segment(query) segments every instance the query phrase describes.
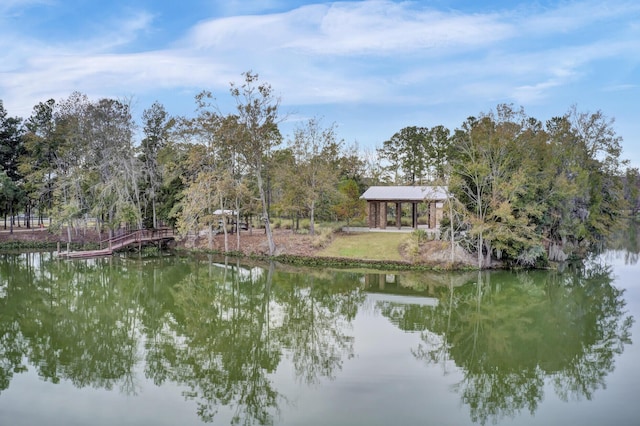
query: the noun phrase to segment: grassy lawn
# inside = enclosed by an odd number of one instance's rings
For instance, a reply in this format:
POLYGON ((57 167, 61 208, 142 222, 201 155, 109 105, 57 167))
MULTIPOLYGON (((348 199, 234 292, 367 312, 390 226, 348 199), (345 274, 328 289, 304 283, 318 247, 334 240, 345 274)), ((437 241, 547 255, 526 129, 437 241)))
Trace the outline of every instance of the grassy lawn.
POLYGON ((317 254, 318 256, 362 259, 375 260, 388 260, 397 261, 402 260, 398 248, 400 244, 408 238, 408 234, 402 233, 384 233, 370 232, 372 233, 348 234, 343 234, 336 237, 330 245, 317 254))

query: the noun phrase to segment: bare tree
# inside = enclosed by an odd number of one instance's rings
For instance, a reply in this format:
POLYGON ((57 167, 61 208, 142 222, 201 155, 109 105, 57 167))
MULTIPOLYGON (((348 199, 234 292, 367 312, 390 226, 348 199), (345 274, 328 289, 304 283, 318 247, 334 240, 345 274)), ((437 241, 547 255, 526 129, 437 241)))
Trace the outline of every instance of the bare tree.
POLYGON ((270 225, 267 199, 264 178, 265 159, 274 147, 281 143, 281 135, 277 126, 282 119, 279 114, 280 99, 275 96, 270 85, 266 83, 259 83, 257 74, 248 71, 242 74, 245 79, 242 85, 231 84, 231 94, 236 102, 238 116, 237 121, 242 131, 239 132, 238 151, 244 159, 250 170, 255 175, 262 207, 262 216, 268 241, 269 255, 275 254, 276 248, 270 225))

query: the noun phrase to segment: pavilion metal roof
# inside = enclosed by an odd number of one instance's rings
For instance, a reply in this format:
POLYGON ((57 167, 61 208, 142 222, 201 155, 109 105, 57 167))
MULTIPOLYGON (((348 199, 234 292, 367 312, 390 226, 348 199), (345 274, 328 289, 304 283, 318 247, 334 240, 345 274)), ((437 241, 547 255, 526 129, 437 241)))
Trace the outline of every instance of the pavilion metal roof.
POLYGON ((447 193, 447 188, 442 186, 373 186, 367 189, 360 198, 370 201, 414 201, 418 202, 426 200, 445 200, 448 198, 447 193))

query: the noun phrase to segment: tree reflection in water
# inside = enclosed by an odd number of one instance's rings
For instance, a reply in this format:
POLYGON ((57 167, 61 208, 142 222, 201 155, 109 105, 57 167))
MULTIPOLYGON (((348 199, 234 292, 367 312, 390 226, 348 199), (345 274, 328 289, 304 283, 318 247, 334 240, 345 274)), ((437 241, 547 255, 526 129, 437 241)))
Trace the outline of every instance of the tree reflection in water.
POLYGON ((137 361, 136 340, 133 327, 137 316, 135 300, 136 287, 122 285, 130 279, 130 271, 125 270, 117 277, 112 276, 112 269, 107 264, 99 268, 89 262, 79 266, 64 262, 47 261, 34 263, 39 257, 32 253, 18 257, 12 256, 2 263, 1 276, 6 278, 7 296, 0 299, 0 329, 5 341, 2 347, 11 349, 9 357, 2 356, 3 372, 10 371, 3 366, 7 361, 13 365, 13 371, 26 371, 26 367, 16 363, 23 357, 27 357, 43 379, 56 383, 62 378, 69 380, 77 387, 91 387, 111 389, 117 384, 124 393, 135 393, 132 369, 137 361), (3 332, 6 326, 12 333, 3 332))
POLYGON ((606 243, 606 249, 612 250, 622 254, 626 265, 636 265, 640 257, 640 227, 637 221, 630 219, 620 224, 620 228, 616 233, 615 237, 609 239, 606 243))
POLYGON ((610 269, 600 264, 592 263, 585 267, 560 272, 478 272, 474 281, 462 286, 451 285, 437 289, 439 302, 436 307, 420 306, 406 306, 401 309, 391 303, 381 303, 378 308, 396 324, 411 324, 410 330, 420 330, 423 343, 413 350, 414 356, 430 364, 440 364, 446 372, 451 361, 460 369, 464 378, 454 387, 470 410, 471 419, 482 424, 505 417, 512 417, 524 410, 534 413, 544 396, 545 385, 549 383, 562 400, 592 398, 596 390, 604 388, 606 376, 614 370, 614 357, 622 353, 625 344, 631 344, 630 331, 633 319, 625 313, 624 291, 614 288, 610 269))
POLYGON ((297 376, 307 383, 316 383, 321 377, 332 378, 341 367, 343 358, 353 356, 353 338, 344 334, 344 323, 352 320, 363 297, 357 290, 333 284, 331 278, 300 274, 284 277, 276 273, 272 263, 266 270, 256 267, 248 269, 239 265, 218 265, 210 262, 208 266, 195 269, 176 286, 173 293, 176 314, 175 335, 180 337, 181 344, 169 345, 161 338, 163 349, 150 348, 148 353, 159 359, 147 363, 157 369, 146 372, 157 381, 167 379, 189 386, 185 397, 198 401, 198 415, 205 421, 212 422, 220 406, 236 407, 232 422, 271 424, 278 411, 279 404, 287 399, 273 386, 270 376, 277 368, 283 356, 290 356, 297 376))
POLYGON ((297 377, 304 383, 313 384, 324 378, 331 380, 342 367, 343 360, 353 357, 353 337, 346 333, 365 295, 352 281, 335 280, 335 273, 318 271, 312 274, 276 272, 273 263, 266 268, 214 263, 213 259, 197 263, 190 259, 175 260, 111 258, 76 262, 59 261, 48 254, 6 255, 0 265, 0 391, 9 387, 13 375, 27 370, 26 358, 43 379, 56 383, 66 379, 79 388, 90 387, 110 390, 114 388, 131 395, 137 392, 136 366, 144 362, 144 372, 157 386, 169 381, 185 387, 184 397, 197 402, 199 416, 203 421, 212 422, 221 406, 230 408, 233 423, 268 424, 273 422, 285 397, 275 388, 271 377, 285 357, 289 359, 297 377))
POLYGON ((241 268, 217 268, 210 266, 196 269, 176 286, 174 294, 176 310, 180 315, 175 331, 183 340, 181 344, 170 347, 170 380, 187 385, 190 389, 185 396, 198 402, 198 414, 205 421, 212 421, 220 405, 233 405, 238 408, 233 421, 238 422, 244 415, 246 419, 254 419, 261 424, 270 423, 271 409, 277 409, 279 396, 268 377, 279 363, 281 354, 271 337, 269 310, 272 274, 272 267, 266 274, 253 269, 243 276, 241 268))
POLYGON ((390 276, 315 270, 287 272, 269 267, 241 266, 236 259, 233 264, 188 259, 133 259, 121 258, 76 262, 59 261, 46 254, 6 255, 0 263, 0 392, 8 388, 14 375, 27 370, 31 364, 41 378, 56 383, 66 380, 78 387, 115 388, 127 394, 136 394, 139 367, 157 386, 170 381, 185 388, 184 397, 197 403, 197 413, 203 421, 214 421, 219 410, 228 410, 234 424, 272 424, 287 399, 274 385, 274 373, 287 359, 301 383, 314 384, 337 377, 345 360, 355 356, 351 324, 365 300, 365 291, 429 294, 437 303, 422 305, 383 301, 376 308, 400 329, 420 333, 422 343, 412 350, 416 359, 442 366, 444 372, 456 366, 463 377, 454 389, 469 408, 472 420, 483 424, 526 411, 534 413, 549 388, 565 400, 593 397, 613 370, 615 358, 630 341, 631 318, 625 312, 624 293, 613 286, 610 269, 599 264, 557 272, 488 272, 457 274, 416 273, 390 276))

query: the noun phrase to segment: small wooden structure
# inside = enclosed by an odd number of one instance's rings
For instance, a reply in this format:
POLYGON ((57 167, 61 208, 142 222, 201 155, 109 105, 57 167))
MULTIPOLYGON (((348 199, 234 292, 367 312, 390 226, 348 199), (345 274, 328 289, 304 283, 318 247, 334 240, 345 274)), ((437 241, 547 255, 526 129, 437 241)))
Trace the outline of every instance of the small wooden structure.
POLYGON ((395 210, 396 228, 401 229, 402 204, 407 203, 411 203, 412 228, 418 228, 418 205, 424 203, 428 205, 428 217, 427 228, 434 229, 438 227, 442 214, 443 203, 447 200, 447 188, 440 186, 371 186, 360 198, 367 201, 368 223, 369 228, 373 228, 386 229, 388 218, 388 204, 395 204, 395 210))
POLYGON ((115 251, 129 247, 136 246, 140 247, 147 244, 157 244, 161 248, 162 244, 175 239, 175 235, 173 229, 169 228, 163 228, 159 229, 154 229, 136 230, 110 239, 106 241, 107 247, 102 249, 81 251, 59 251, 57 254, 58 257, 71 258, 86 258, 112 255, 115 251))

